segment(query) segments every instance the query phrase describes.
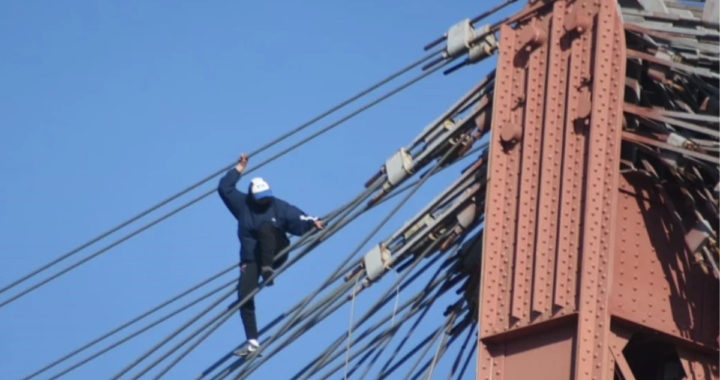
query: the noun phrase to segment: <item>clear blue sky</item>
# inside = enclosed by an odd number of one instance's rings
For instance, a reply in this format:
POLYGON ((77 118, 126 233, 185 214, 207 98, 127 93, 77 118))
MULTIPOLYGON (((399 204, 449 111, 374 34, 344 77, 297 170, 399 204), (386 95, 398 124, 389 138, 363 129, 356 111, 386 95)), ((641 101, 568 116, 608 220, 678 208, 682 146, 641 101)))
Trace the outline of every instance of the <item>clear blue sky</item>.
MULTIPOLYGON (((235 159, 240 152, 249 151, 423 55, 422 46, 443 33, 452 24, 493 6, 475 1, 250 2, 126 1, 121 2, 89 1, 37 2, 13 0, 0 3, 0 168, 0 285, 3 285, 235 159)), ((22 299, 0 309, 0 379, 17 379, 238 260, 235 222, 215 195, 22 299)), ((450 75, 431 77, 371 111, 260 170, 277 195, 314 214, 324 214, 352 197, 393 151, 408 143, 422 128, 486 74, 494 64, 493 60, 450 75)), ((257 301, 260 321, 267 321, 315 287, 360 240, 382 216, 382 210, 361 219, 278 279, 276 286, 262 293, 257 301)), ((256 374, 257 378, 280 379, 294 374, 310 357, 347 328, 349 309, 346 305, 321 328, 312 331, 256 374)), ((111 375, 189 317, 187 312, 67 376, 73 379, 103 379, 111 375)), ((165 378, 189 378, 245 338, 236 315, 165 378)), ((459 174, 459 168, 430 182, 371 242, 379 242, 459 174)), ((358 316, 392 280, 393 274, 358 300, 358 316)), ((445 303, 435 310, 427 327, 439 323, 445 303)))

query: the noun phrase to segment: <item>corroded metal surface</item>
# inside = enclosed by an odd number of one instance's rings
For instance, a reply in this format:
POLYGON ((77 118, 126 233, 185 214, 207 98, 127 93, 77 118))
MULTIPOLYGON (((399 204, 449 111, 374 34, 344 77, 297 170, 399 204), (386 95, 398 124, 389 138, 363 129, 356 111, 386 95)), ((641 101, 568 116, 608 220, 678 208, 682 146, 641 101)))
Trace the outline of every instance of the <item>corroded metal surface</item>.
POLYGON ((615 254, 614 281, 611 309, 613 315, 679 338, 711 346, 715 344, 718 336, 718 285, 714 277, 705 272, 684 247, 684 235, 676 226, 653 181, 640 173, 628 173, 623 177, 619 201, 619 215, 616 231, 617 238, 615 254))
POLYGON ((478 379, 517 379, 532 378, 605 379, 638 377, 638 357, 627 353, 628 341, 644 334, 671 346, 689 379, 718 378, 718 368, 707 358, 718 353, 718 207, 720 128, 718 113, 718 24, 709 19, 707 10, 718 6, 708 1, 705 10, 694 5, 650 0, 640 2, 581 0, 532 2, 511 19, 520 22, 501 26, 490 147, 479 308, 480 337, 477 370, 478 379), (559 346, 543 341, 542 335, 570 330, 569 373, 552 372, 559 346), (519 358, 527 362, 551 364, 518 368, 519 358))
MULTIPOLYGON (((481 378, 517 378, 501 363, 508 363, 507 351, 509 334, 580 311, 579 336, 569 354, 577 350, 579 361, 567 374, 569 379, 578 370, 578 379, 602 376, 604 352, 598 349, 608 331, 607 310, 612 241, 611 230, 603 225, 614 216, 620 141, 624 59, 624 33, 614 2, 577 1, 569 5, 559 1, 547 6, 516 28, 501 28, 493 126, 496 132, 491 145, 483 281, 480 316, 481 346, 478 369, 481 378), (584 271, 577 275, 580 248, 593 254, 582 256, 584 271), (586 167, 591 167, 596 175, 582 176, 586 167), (587 303, 578 309, 578 296, 587 303), (598 54, 603 55, 604 61, 593 59, 598 54), (578 279, 583 289, 578 293, 578 279)), ((529 335, 523 340, 533 341, 535 335, 529 335)))

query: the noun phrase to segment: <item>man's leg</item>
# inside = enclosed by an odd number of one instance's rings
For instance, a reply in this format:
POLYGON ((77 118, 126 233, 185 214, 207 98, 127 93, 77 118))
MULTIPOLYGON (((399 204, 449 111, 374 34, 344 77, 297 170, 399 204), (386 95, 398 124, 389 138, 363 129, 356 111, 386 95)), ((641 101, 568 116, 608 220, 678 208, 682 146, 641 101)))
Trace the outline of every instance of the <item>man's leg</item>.
MULTIPOLYGON (((279 230, 278 229, 275 237, 276 239, 276 248, 278 253, 286 249, 290 244, 290 242, 286 234, 279 230)), ((276 270, 286 263, 290 254, 286 252, 286 253, 281 256, 275 258, 273 265, 273 269, 276 270)))
MULTIPOLYGON (((241 273, 238 290, 239 302, 244 299, 257 288, 258 284, 259 276, 258 264, 253 262, 241 263, 241 273)), ((258 336, 257 323, 256 319, 254 297, 252 297, 244 305, 240 307, 240 315, 244 326, 246 337, 248 341, 253 340, 257 342, 258 336)))
MULTIPOLYGON (((261 259, 261 269, 263 277, 266 281, 273 274, 274 270, 284 263, 287 259, 288 255, 286 254, 276 259, 277 254, 289 245, 289 241, 283 232, 271 223, 263 223, 258 229, 258 243, 259 255, 261 259)), ((272 282, 266 285, 271 286, 272 282)))

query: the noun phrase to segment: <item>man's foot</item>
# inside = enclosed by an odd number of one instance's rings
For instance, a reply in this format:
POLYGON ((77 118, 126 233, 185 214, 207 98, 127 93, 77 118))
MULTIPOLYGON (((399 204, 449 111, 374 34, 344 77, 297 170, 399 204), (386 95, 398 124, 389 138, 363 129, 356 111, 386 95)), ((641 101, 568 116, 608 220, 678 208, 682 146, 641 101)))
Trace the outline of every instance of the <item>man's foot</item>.
MULTIPOLYGON (((233 350, 233 355, 237 356, 244 357, 254 352, 259 348, 259 344, 257 340, 255 339, 250 339, 246 344, 239 348, 234 351, 233 350)), ((259 358, 263 355, 258 355, 259 358)))
POLYGON ((266 286, 272 286, 274 285, 274 281, 269 281, 268 283, 268 279, 274 274, 274 270, 272 267, 268 266, 262 266, 261 271, 264 281, 266 281, 266 286))

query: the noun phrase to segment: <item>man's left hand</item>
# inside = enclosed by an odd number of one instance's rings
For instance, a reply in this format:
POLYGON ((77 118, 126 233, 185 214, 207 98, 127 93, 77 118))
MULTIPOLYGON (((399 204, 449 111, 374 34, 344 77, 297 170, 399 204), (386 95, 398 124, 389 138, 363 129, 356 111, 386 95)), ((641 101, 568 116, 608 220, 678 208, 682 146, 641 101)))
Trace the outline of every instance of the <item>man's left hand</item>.
POLYGON ((319 229, 319 230, 323 230, 325 227, 322 220, 318 219, 319 220, 315 220, 314 223, 315 227, 319 229))

